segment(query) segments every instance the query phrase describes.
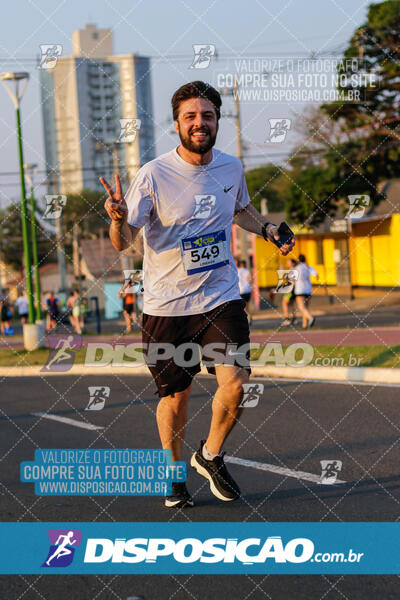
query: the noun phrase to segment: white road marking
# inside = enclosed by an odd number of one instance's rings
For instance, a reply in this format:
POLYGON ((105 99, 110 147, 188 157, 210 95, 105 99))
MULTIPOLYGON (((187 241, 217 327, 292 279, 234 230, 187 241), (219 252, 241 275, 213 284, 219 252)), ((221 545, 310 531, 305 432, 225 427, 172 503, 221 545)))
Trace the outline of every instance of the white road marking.
MULTIPOLYGON (((297 471, 281 467, 275 465, 248 460, 230 456, 225 456, 224 458, 226 462, 256 469, 264 471, 271 472, 288 477, 310 481, 328 487, 326 484, 322 484, 320 476, 301 471, 297 471)), ((335 484, 345 484, 346 482, 337 478, 335 484)))
POLYGON ((104 428, 104 427, 91 424, 83 421, 79 421, 65 417, 60 416, 48 413, 30 413, 34 416, 56 421, 77 427, 86 429, 91 430, 100 430, 104 428))
POLYGON ((356 386, 362 386, 385 387, 400 387, 400 384, 396 383, 373 382, 373 381, 368 382, 362 381, 339 380, 309 379, 282 377, 270 377, 259 375, 261 376, 252 376, 250 380, 251 381, 258 379, 265 381, 282 381, 296 383, 312 383, 316 384, 320 383, 337 384, 356 386))

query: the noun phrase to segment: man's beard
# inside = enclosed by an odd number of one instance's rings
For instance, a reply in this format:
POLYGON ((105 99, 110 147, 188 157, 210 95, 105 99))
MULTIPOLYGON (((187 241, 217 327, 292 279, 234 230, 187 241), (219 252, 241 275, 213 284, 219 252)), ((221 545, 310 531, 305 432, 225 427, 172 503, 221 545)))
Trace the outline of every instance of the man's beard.
POLYGON ((211 134, 210 130, 206 127, 196 130, 192 131, 184 136, 180 128, 178 122, 178 128, 180 140, 182 145, 186 150, 199 154, 206 154, 214 145, 216 140, 216 136, 218 131, 218 123, 214 135, 211 134), (208 134, 208 135, 204 141, 197 141, 191 136, 196 132, 204 132, 208 134))

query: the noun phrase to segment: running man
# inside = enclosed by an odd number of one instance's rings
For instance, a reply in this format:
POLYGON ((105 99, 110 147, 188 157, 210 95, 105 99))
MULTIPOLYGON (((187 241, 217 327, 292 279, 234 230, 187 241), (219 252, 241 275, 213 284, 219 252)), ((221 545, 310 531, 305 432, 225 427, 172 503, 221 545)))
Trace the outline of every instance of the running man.
MULTIPOLYGON (((171 100, 175 129, 180 138, 180 146, 141 167, 124 197, 118 175, 115 192, 104 178, 100 179, 109 195, 104 207, 111 219, 110 238, 116 250, 122 251, 132 244, 140 229, 144 226, 144 278, 143 343, 172 343, 175 348, 186 342, 197 343, 202 347, 210 343, 249 344, 249 326, 239 290, 237 270, 230 249, 231 230, 233 221, 246 230, 261 235, 268 241, 279 241, 278 227, 265 221, 261 214, 251 205, 241 161, 214 148, 220 115, 221 99, 219 93, 207 83, 197 81, 184 85, 175 92, 171 100), (213 197, 199 219, 196 213, 199 199, 213 197)), ((211 424, 207 438, 191 458, 191 466, 209 481, 211 492, 222 501, 231 501, 240 497, 240 489, 227 470, 221 450, 225 440, 239 418, 244 383, 248 382, 250 370, 247 352, 238 363, 213 365, 207 369, 216 375, 218 386, 213 402, 211 424)), ((171 450, 174 462, 180 460, 186 421, 186 410, 193 378, 200 370, 200 363, 187 367, 178 366, 173 359, 160 359, 149 367, 155 381, 160 399, 157 409, 157 421, 162 447, 171 450)), ((164 499, 167 507, 193 506, 193 501, 184 483, 173 483, 172 495, 164 499)), ((295 243, 294 239, 280 248, 283 255, 287 255, 295 243)))

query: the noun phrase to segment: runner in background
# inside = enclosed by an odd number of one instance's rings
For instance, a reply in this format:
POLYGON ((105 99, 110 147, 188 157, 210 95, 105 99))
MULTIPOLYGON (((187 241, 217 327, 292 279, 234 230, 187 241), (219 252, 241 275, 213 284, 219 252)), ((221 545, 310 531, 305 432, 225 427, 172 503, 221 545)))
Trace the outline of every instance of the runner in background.
POLYGON ((49 332, 53 329, 56 329, 59 312, 59 299, 55 296, 53 291, 50 291, 46 300, 47 313, 46 320, 46 331, 49 332))
POLYGON ((132 329, 132 323, 136 325, 135 298, 134 294, 130 292, 126 292, 121 289, 118 294, 118 298, 122 298, 123 302, 123 313, 125 320, 125 329, 123 333, 125 335, 131 333, 132 329))
POLYGON ((249 271, 245 260, 238 260, 237 264, 238 268, 239 290, 241 297, 246 303, 245 309, 248 314, 249 326, 252 320, 250 314, 248 310, 248 305, 251 298, 252 289, 251 284, 251 276, 249 271))
POLYGON ((308 308, 311 299, 312 291, 312 286, 310 277, 315 276, 318 280, 318 274, 314 268, 306 263, 306 258, 303 254, 299 254, 299 262, 295 268, 298 272, 298 277, 295 283, 294 290, 297 306, 302 316, 302 325, 303 329, 310 328, 315 324, 315 317, 312 316, 308 308))
POLYGON ((17 307, 19 318, 20 316, 21 323, 24 324, 27 322, 29 309, 29 302, 26 291, 24 289, 16 300, 14 305, 17 307))
MULTIPOLYGON (((288 326, 296 324, 296 302, 294 290, 294 285, 293 289, 288 293, 283 296, 282 301, 282 309, 285 319, 282 323, 282 326, 288 326), (289 315, 289 308, 291 308, 292 316, 289 315)), ((297 261, 293 258, 289 260, 289 269, 292 270, 297 266, 297 261)))
POLYGON ((0 326, 2 335, 11 335, 15 332, 11 327, 12 311, 8 301, 7 297, 3 297, 0 303, 0 326))
POLYGON ((80 308, 81 299, 79 295, 79 291, 76 289, 74 289, 69 296, 66 304, 68 309, 70 322, 75 332, 80 336, 82 332, 80 319, 81 317, 81 306, 80 308))

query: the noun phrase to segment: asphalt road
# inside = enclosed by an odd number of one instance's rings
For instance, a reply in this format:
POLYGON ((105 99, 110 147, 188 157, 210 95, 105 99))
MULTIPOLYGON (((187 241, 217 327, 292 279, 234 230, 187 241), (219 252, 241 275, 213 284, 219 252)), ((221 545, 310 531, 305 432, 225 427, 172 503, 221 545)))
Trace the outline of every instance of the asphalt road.
MULTIPOLYGON (((32 484, 19 482, 19 466, 22 461, 32 460, 35 448, 158 448, 159 444, 155 420, 157 400, 154 384, 149 376, 69 376, 8 378, 1 381, 0 441, 1 513, 4 521, 267 521, 396 521, 399 517, 400 494, 399 455, 399 387, 277 381, 257 380, 266 386, 258 406, 244 409, 241 420, 228 439, 225 449, 228 455, 286 469, 286 475, 235 464, 228 467, 241 486, 242 499, 225 505, 211 494, 204 479, 188 467, 188 485, 197 506, 187 510, 166 509, 159 497, 35 497, 32 484), (347 483, 333 486, 322 485, 293 476, 293 470, 320 476, 320 461, 325 459, 343 461, 339 477, 347 483), (85 412, 89 385, 107 385, 111 388, 110 397, 102 411, 85 412), (35 417, 32 412, 47 412, 79 421, 86 420, 105 429, 91 431, 63 423, 35 417)), ((220 599, 281 600, 399 598, 400 580, 395 576, 132 576, 4 576, 0 577, 0 599, 93 600, 140 598, 147 600, 209 600, 220 599)), ((198 377, 193 385, 183 459, 188 459, 208 430, 212 397, 216 385, 214 378, 198 377)))

